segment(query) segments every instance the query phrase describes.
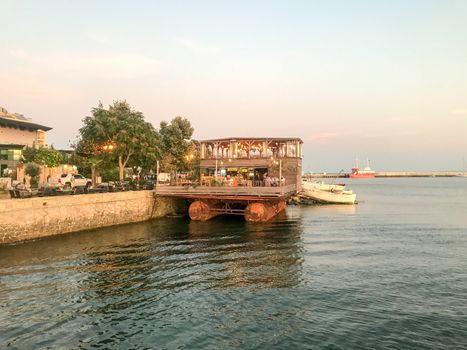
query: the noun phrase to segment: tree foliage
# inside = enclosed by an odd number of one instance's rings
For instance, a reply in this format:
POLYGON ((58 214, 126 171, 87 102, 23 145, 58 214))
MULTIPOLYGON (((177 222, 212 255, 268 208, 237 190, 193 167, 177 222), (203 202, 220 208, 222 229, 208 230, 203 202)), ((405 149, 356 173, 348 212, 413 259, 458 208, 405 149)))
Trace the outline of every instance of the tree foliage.
POLYGON ((189 170, 196 160, 197 148, 196 143, 191 139, 194 130, 188 119, 177 116, 169 123, 164 121, 160 123, 160 131, 159 129, 162 147, 162 153, 163 155, 161 165, 164 170, 169 172, 177 170, 189 170), (193 155, 193 157, 186 158, 191 155, 193 155))
POLYGON ((45 165, 49 167, 55 167, 59 166, 62 162, 63 158, 62 154, 58 151, 52 148, 41 147, 39 148, 27 147, 22 151, 23 159, 23 163, 35 163, 41 165, 45 165))
POLYGON ((80 131, 80 135, 73 146, 74 150, 73 161, 83 169, 90 170, 94 180, 97 171, 103 174, 112 173, 112 169, 118 164, 119 172, 119 178, 123 181, 124 167, 142 168, 142 173, 155 169, 156 162, 160 161, 162 171, 168 172, 189 170, 199 164, 199 146, 197 142, 191 139, 193 132, 193 128, 187 118, 177 117, 173 119, 169 123, 164 121, 160 123, 160 130, 156 130, 151 124, 145 121, 142 113, 134 110, 126 101, 116 101, 106 109, 101 103, 96 107, 92 109, 92 114, 83 119, 83 125, 80 131))
POLYGON ((118 162, 120 180, 123 180, 124 170, 125 167, 134 163, 142 164, 149 167, 154 167, 156 160, 160 158, 160 145, 159 136, 157 132, 151 124, 145 121, 142 113, 135 110, 125 101, 116 101, 106 109, 101 103, 96 107, 92 109, 92 115, 84 118, 83 122, 83 126, 80 130, 80 139, 75 147, 77 151, 87 155, 90 160, 95 163, 118 162))
POLYGON ((117 167, 114 161, 110 159, 107 154, 101 153, 95 153, 95 148, 90 140, 85 140, 79 137, 71 146, 74 150, 74 151, 70 159, 71 163, 78 166, 79 173, 87 177, 91 177, 94 184, 98 175, 98 169, 105 168, 111 164, 112 167, 117 167))

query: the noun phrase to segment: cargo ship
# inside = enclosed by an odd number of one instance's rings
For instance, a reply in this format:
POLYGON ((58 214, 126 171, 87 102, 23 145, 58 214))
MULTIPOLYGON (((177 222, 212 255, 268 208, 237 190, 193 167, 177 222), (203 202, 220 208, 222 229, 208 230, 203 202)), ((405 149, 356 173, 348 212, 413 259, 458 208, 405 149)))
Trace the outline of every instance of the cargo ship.
POLYGON ((374 178, 375 176, 375 172, 370 168, 369 164, 369 160, 367 158, 367 165, 365 168, 361 169, 359 168, 358 163, 358 157, 356 160, 356 165, 355 167, 351 169, 351 174, 348 176, 351 178, 374 178))

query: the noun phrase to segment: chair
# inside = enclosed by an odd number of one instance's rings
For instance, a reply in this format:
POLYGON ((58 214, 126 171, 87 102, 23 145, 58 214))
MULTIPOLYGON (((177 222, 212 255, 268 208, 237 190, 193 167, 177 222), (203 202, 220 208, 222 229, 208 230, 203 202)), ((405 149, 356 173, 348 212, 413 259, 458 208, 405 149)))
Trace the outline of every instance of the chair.
POLYGON ((17 197, 18 198, 30 198, 32 197, 32 193, 30 191, 26 190, 15 190, 17 197))

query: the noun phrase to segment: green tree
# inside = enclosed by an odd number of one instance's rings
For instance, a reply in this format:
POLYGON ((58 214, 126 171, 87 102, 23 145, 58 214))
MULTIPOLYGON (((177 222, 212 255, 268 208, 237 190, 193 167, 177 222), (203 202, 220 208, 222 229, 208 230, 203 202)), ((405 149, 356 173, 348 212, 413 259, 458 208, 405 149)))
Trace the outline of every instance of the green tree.
POLYGON ((124 168, 131 162, 144 161, 147 165, 153 160, 160 158, 160 149, 158 133, 151 124, 145 121, 142 113, 134 110, 126 101, 115 101, 108 109, 104 108, 101 102, 98 107, 92 108, 92 115, 88 116, 83 119, 83 126, 80 130, 80 139, 78 143, 78 148, 85 149, 92 157, 94 162, 114 161, 118 163, 119 173, 119 179, 124 180, 124 168))
POLYGON ((191 139, 194 130, 188 119, 177 116, 169 123, 164 121, 160 123, 160 133, 162 148, 162 167, 165 171, 170 172, 178 170, 188 170, 193 166, 193 162, 196 160, 197 148, 196 143, 191 139))
POLYGON ((70 160, 73 164, 77 165, 80 173, 85 176, 90 176, 94 186, 97 182, 97 177, 100 176, 100 169, 105 168, 107 164, 112 164, 113 168, 116 166, 112 159, 107 154, 96 151, 94 146, 90 140, 86 140, 79 138, 71 146, 74 150, 70 160))
POLYGON ((49 167, 56 167, 60 165, 63 159, 62 154, 58 151, 52 148, 40 147, 41 148, 27 147, 22 151, 23 159, 23 163, 35 163, 41 165, 46 165, 49 167))

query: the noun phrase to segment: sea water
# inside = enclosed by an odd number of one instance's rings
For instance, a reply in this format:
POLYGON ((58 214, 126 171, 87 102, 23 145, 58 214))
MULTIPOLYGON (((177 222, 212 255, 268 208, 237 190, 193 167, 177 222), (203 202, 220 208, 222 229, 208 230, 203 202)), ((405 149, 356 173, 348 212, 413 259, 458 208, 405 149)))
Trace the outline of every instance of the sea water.
POLYGON ((45 348, 60 349, 321 349, 467 349, 467 178, 399 179, 347 180, 347 186, 356 192, 360 203, 355 206, 291 206, 275 220, 265 224, 247 224, 240 218, 217 218, 208 222, 191 222, 185 217, 159 219, 155 221, 58 236, 25 243, 0 247, 0 348, 23 349, 45 348))

